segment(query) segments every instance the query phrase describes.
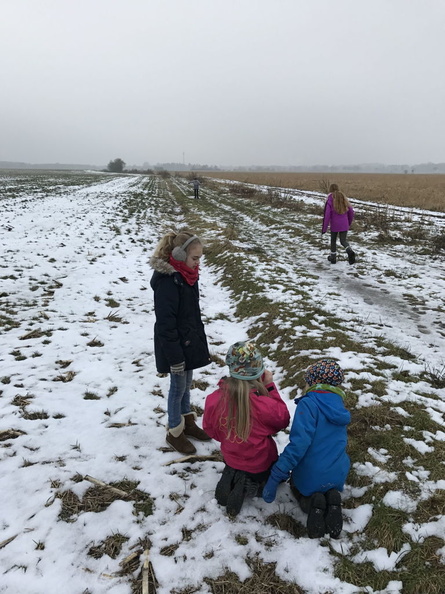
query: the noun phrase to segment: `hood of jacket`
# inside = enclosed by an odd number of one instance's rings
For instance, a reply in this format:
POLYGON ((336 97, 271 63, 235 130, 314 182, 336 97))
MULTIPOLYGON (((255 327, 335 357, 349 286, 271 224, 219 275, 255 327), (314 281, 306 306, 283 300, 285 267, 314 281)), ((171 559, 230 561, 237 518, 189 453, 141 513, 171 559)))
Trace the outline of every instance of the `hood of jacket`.
POLYGON ((171 275, 176 272, 175 268, 167 261, 159 257, 152 256, 149 261, 150 267, 155 271, 165 275, 171 275))
POLYGON ((183 282, 181 274, 175 270, 175 269, 170 263, 166 261, 161 258, 152 256, 149 261, 149 264, 154 270, 150 283, 152 289, 155 290, 159 283, 160 279, 167 277, 172 277, 175 284, 182 286, 183 282))
POLYGON ((338 393, 332 392, 322 389, 312 389, 306 393, 303 397, 295 401, 298 402, 307 397, 316 404, 321 414, 322 414, 326 417, 328 421, 336 425, 345 426, 349 424, 351 420, 350 412, 344 406, 342 397, 338 393))

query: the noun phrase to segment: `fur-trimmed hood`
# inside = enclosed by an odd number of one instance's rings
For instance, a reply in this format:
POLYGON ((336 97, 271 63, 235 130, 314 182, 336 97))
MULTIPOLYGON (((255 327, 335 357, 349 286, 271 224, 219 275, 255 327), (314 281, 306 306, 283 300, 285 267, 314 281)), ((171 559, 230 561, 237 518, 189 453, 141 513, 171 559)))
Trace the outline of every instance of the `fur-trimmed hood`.
POLYGON ((152 256, 149 261, 149 264, 153 269, 161 274, 170 275, 174 274, 176 271, 174 267, 167 261, 159 257, 152 256))

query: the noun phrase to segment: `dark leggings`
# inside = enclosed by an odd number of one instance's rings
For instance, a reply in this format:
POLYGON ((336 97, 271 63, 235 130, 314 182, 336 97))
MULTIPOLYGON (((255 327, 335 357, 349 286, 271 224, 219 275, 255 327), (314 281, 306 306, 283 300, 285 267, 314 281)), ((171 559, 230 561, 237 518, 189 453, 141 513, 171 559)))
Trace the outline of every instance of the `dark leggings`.
POLYGON ((343 231, 341 232, 331 232, 331 252, 334 253, 336 252, 337 236, 339 236, 339 239, 342 246, 346 249, 350 246, 347 240, 347 231, 343 231))
POLYGON ((234 474, 234 478, 238 477, 242 474, 244 475, 245 485, 245 492, 252 496, 261 496, 262 490, 270 475, 271 467, 272 469, 273 464, 266 470, 259 473, 252 473, 245 471, 235 469, 226 464, 225 466, 226 472, 231 470, 234 474))

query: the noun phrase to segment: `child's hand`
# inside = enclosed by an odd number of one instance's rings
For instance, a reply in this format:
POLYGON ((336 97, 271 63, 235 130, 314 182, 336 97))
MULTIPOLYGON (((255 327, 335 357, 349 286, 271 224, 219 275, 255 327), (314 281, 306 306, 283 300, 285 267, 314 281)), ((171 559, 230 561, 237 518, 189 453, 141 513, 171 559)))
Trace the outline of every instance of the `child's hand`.
POLYGON ((270 503, 274 501, 276 497, 277 488, 279 483, 271 477, 269 477, 269 478, 263 489, 262 496, 265 502, 270 503))
POLYGON ((266 385, 273 382, 273 377, 272 372, 268 371, 270 370, 265 370, 262 376, 261 377, 262 382, 266 385))

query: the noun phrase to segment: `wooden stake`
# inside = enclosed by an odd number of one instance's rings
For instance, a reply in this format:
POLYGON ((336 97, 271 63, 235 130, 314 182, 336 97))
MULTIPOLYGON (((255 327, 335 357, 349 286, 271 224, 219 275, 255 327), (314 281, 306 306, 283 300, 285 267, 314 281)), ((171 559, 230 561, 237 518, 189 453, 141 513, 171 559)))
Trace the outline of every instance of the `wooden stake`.
POLYGON ((87 474, 84 478, 88 481, 98 486, 100 486, 109 490, 124 498, 128 498, 130 497, 129 493, 126 492, 120 489, 114 487, 95 478, 88 475, 87 474))
POLYGON ((148 584, 149 574, 149 550, 145 550, 144 553, 144 559, 142 569, 142 594, 149 594, 148 584))

